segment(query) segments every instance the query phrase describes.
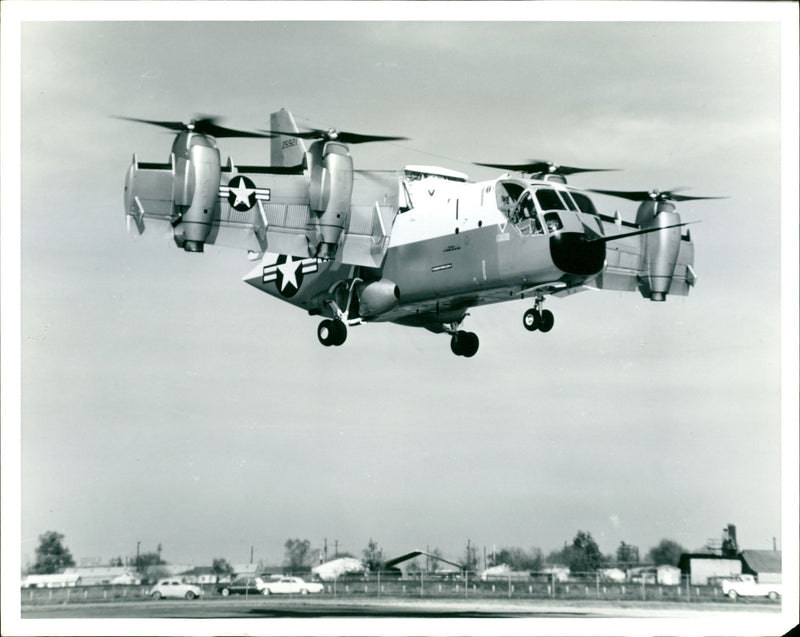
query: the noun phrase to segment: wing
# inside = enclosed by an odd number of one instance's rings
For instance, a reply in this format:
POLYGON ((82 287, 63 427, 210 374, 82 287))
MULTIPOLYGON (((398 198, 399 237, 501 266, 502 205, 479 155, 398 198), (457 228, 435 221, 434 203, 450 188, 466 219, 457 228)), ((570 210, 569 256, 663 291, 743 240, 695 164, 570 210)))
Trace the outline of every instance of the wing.
MULTIPOLYGON (((206 244, 238 248, 259 253, 267 251, 304 258, 312 257, 308 237, 314 229, 315 218, 309 204, 308 178, 301 166, 236 166, 230 161, 220 169, 219 186, 206 244)), ((347 226, 342 236, 342 248, 337 259, 349 264, 376 267, 380 265, 387 249, 390 230, 398 208, 400 182, 398 173, 364 173, 355 176, 347 226)), ((126 183, 126 214, 133 219, 140 234, 151 224, 178 229, 182 222, 175 200, 177 189, 174 157, 168 164, 139 163, 135 155, 126 183)))

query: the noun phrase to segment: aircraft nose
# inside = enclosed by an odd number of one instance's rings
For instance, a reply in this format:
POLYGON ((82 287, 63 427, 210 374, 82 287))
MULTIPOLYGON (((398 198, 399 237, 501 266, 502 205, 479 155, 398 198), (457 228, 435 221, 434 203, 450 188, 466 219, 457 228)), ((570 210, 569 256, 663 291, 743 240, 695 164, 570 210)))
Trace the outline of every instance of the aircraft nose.
POLYGON ((590 241, 584 232, 559 232, 550 236, 550 250, 554 265, 565 273, 584 276, 595 274, 601 271, 604 265, 606 248, 604 243, 600 241, 590 241))

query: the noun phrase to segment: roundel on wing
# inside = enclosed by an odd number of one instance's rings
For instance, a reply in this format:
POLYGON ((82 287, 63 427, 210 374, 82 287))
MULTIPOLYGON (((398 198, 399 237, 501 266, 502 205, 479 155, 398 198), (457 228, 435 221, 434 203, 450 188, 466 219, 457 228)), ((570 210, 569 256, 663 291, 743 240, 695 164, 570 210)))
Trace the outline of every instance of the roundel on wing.
POLYGON ((228 185, 229 190, 228 197, 229 204, 237 211, 246 211, 250 209, 255 205, 256 197, 256 186, 247 176, 239 175, 232 178, 228 185))
POLYGON ((294 260, 292 256, 280 255, 277 260, 276 265, 276 285, 279 292, 284 298, 291 298, 298 292, 302 284, 303 279, 302 264, 302 259, 294 260))

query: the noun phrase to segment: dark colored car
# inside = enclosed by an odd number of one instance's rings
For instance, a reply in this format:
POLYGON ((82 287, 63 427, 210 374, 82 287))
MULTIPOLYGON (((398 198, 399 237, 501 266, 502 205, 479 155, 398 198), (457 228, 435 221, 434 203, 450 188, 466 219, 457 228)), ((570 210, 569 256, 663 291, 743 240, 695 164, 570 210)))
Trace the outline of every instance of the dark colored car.
POLYGON ((262 595, 265 587, 265 582, 259 577, 240 577, 231 582, 217 585, 217 592, 223 596, 228 596, 232 594, 262 595))

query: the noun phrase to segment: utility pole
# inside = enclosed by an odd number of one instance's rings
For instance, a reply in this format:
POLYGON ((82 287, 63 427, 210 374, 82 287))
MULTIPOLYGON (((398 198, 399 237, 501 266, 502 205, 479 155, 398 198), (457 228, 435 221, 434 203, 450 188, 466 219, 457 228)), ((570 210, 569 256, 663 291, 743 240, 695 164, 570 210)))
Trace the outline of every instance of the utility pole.
POLYGON ((251 545, 250 558, 250 564, 253 564, 254 554, 254 547, 255 546, 251 545))
POLYGON ((137 541, 136 565, 136 570, 137 574, 140 573, 140 546, 141 542, 137 541))
POLYGON ((328 560, 328 553, 327 538, 324 538, 324 561, 327 562, 328 560))
POLYGON ((338 539, 336 539, 335 542, 335 552, 334 557, 338 557, 339 552, 338 551, 338 539))

